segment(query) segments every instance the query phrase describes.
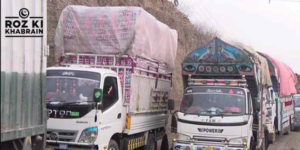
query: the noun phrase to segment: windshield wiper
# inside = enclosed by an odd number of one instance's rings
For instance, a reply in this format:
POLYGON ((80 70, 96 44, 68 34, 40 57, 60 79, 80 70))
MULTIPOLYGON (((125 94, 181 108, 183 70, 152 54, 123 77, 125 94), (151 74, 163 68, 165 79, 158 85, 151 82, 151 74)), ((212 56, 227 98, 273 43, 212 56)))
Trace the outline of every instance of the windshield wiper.
POLYGON ((188 113, 186 112, 185 111, 184 116, 189 115, 197 115, 199 118, 200 114, 198 113, 194 113, 196 112, 192 113, 188 113))
POLYGON ((218 113, 220 114, 210 115, 208 116, 211 118, 221 116, 223 118, 224 117, 224 113, 218 113))
POLYGON ((210 113, 214 112, 217 114, 210 114, 209 117, 211 118, 215 117, 220 116, 223 118, 224 116, 224 112, 212 111, 213 110, 208 110, 205 112, 210 113))
MULTIPOLYGON (((73 104, 80 103, 82 102, 74 101, 72 102, 65 102, 61 104, 58 108, 59 109, 64 106, 66 105, 73 104)), ((83 101, 86 102, 95 102, 93 101, 83 101)))
POLYGON ((67 99, 66 99, 59 97, 53 97, 55 98, 51 98, 48 102, 67 102, 67 99))
POLYGON ((62 105, 74 104, 78 103, 87 102, 95 102, 93 101, 73 101, 71 102, 61 101, 62 103, 62 105))

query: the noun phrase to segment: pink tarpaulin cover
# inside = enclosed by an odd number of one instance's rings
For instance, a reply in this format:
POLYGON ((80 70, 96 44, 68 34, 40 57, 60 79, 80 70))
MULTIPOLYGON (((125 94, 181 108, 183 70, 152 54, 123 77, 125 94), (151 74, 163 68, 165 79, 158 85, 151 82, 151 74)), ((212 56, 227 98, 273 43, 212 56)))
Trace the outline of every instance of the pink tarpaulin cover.
POLYGON ((288 96, 292 94, 296 94, 297 93, 296 86, 297 82, 297 78, 296 74, 292 71, 292 69, 285 64, 273 58, 266 54, 262 54, 264 55, 272 62, 277 69, 278 70, 278 74, 280 83, 279 88, 279 96, 288 96))
POLYGON ((67 6, 62 12, 56 29, 55 42, 57 54, 61 55, 65 53, 78 53, 101 54, 113 54, 120 53, 121 55, 126 54, 133 56, 140 56, 157 60, 166 63, 170 69, 173 69, 175 65, 175 61, 177 50, 177 40, 178 38, 177 31, 170 28, 165 24, 159 21, 154 17, 143 9, 139 7, 97 7, 75 6, 67 6))

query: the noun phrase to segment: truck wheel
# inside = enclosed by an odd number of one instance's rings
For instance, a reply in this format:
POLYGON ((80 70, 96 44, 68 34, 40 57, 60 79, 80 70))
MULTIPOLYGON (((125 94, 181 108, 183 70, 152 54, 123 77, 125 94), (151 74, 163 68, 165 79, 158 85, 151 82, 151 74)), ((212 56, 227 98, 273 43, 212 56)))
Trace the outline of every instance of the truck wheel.
POLYGON ((250 144, 250 150, 255 150, 255 144, 254 139, 255 138, 251 137, 250 144))
POLYGON ((162 140, 161 146, 161 150, 169 150, 169 147, 167 134, 165 134, 162 140))
POLYGON ((289 125, 288 130, 286 133, 286 135, 289 135, 291 131, 290 129, 291 127, 289 125))
POLYGON ((143 150, 156 150, 157 148, 157 141, 156 143, 155 138, 153 134, 149 134, 147 142, 147 145, 145 145, 143 150))
POLYGON ((266 150, 265 140, 265 138, 262 142, 260 150, 266 150))
POLYGON ((295 131, 295 127, 293 123, 291 126, 291 131, 295 131))
POLYGON ((265 143, 264 141, 265 145, 265 149, 267 150, 269 146, 269 139, 268 135, 269 133, 267 129, 265 132, 265 141, 264 139, 265 143))
POLYGON ((269 139, 270 143, 273 144, 276 142, 276 131, 274 131, 272 135, 271 139, 269 139))
POLYGON ((285 135, 289 135, 291 131, 291 126, 290 124, 287 128, 287 133, 286 131, 285 135))
POLYGON ((108 150, 119 150, 119 148, 117 142, 115 140, 111 139, 109 143, 108 150))

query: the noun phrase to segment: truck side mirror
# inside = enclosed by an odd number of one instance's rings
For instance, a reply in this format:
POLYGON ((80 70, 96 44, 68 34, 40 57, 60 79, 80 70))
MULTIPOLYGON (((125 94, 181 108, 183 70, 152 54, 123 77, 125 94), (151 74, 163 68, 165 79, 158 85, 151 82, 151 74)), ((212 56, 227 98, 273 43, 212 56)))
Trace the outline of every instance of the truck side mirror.
POLYGON ((93 101, 97 103, 102 103, 103 93, 102 89, 98 88, 95 88, 94 90, 93 97, 93 101))
POLYGON ((175 112, 172 116, 171 125, 171 132, 173 133, 177 133, 177 118, 175 116, 175 112))
POLYGON ((169 99, 168 102, 168 110, 174 110, 175 106, 175 101, 173 99, 169 99))

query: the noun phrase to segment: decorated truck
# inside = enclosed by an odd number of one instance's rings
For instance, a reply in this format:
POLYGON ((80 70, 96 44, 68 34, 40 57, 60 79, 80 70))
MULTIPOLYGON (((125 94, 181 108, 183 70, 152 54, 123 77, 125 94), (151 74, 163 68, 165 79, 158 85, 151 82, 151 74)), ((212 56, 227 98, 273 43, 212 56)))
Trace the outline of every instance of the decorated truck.
POLYGON ((47 126, 47 150, 62 149, 74 150, 78 149, 101 150, 109 149, 118 150, 129 150, 140 148, 147 150, 155 148, 158 140, 162 139, 162 149, 168 149, 168 139, 166 133, 166 127, 168 116, 168 109, 174 109, 174 101, 168 99, 172 84, 172 70, 174 66, 177 47, 177 32, 157 20, 143 9, 138 7, 98 7, 68 6, 63 10, 57 27, 55 39, 56 49, 60 56, 59 67, 52 67, 47 69, 47 95, 46 95, 49 118, 47 126))
POLYGON ((182 65, 182 71, 184 87, 184 93, 181 105, 180 110, 172 116, 172 131, 178 133, 178 138, 173 139, 173 150, 184 149, 198 150, 209 149, 218 150, 267 149, 268 145, 268 131, 265 124, 266 114, 266 99, 269 92, 268 88, 272 87, 267 61, 261 57, 250 47, 239 45, 234 46, 223 41, 216 37, 215 39, 203 46, 191 52, 185 59, 182 65))
POLYGON ((260 53, 260 55, 266 58, 268 62, 271 77, 273 85, 273 90, 269 96, 268 95, 267 108, 268 112, 266 122, 269 132, 269 139, 271 143, 274 143, 276 139, 276 134, 277 132, 281 135, 285 133, 288 134, 294 127, 294 106, 293 95, 297 93, 296 87, 297 81, 297 77, 289 67, 285 64, 275 59, 264 53, 260 53))
POLYGON ((295 96, 294 94, 294 125, 295 129, 299 128, 300 126, 300 94, 296 94, 295 96))

